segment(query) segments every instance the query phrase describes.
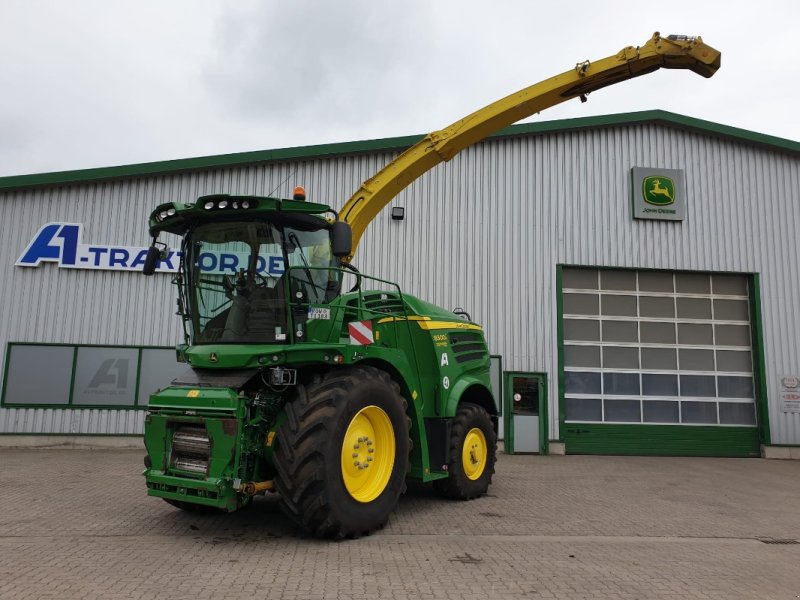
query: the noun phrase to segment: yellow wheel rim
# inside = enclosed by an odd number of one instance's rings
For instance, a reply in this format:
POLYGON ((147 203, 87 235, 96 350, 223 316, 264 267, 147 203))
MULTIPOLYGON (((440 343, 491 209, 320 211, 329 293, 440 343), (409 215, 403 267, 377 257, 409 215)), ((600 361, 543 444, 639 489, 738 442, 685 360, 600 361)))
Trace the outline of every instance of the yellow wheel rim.
POLYGON ((341 466, 344 484, 350 495, 359 502, 365 503, 370 502, 379 496, 387 486, 393 470, 395 459, 395 436, 391 421, 385 411, 376 406, 367 406, 359 411, 352 419, 344 436, 341 457, 341 466))
POLYGON ((462 465, 464 472, 468 479, 472 480, 476 480, 483 474, 485 467, 488 453, 487 442, 484 434, 479 428, 473 428, 466 435, 462 449, 462 465))

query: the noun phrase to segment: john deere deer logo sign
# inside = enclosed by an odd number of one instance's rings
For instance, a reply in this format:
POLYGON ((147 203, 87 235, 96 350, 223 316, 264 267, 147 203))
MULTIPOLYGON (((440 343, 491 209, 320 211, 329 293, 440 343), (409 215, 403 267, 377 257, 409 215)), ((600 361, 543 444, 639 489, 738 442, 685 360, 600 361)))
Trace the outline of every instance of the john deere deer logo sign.
POLYGON ((634 167, 632 170, 633 212, 634 219, 684 220, 685 215, 685 182, 682 170, 634 167))
POLYGON ((672 204, 675 202, 674 182, 670 179, 666 177, 652 176, 644 177, 643 184, 643 194, 645 202, 658 206, 664 206, 672 204))

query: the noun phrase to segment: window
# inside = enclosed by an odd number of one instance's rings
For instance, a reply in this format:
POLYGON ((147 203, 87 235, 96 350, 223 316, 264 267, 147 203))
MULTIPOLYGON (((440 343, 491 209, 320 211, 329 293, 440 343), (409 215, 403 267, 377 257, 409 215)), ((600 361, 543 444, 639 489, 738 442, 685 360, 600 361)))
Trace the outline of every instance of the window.
POLYGON ((150 394, 167 385, 176 377, 187 369, 186 365, 177 362, 174 348, 71 345, 52 345, 21 343, 8 343, 2 406, 36 406, 56 408, 146 408, 150 394), (42 376, 43 364, 47 369, 47 377, 42 376))
POLYGON ((10 403, 28 405, 65 405, 69 403, 74 355, 74 348, 66 346, 34 346, 9 344, 7 351, 7 366, 4 378, 4 404, 10 403), (42 365, 47 365, 47 377, 42 377, 42 365))
POLYGON ((566 267, 562 271, 562 289, 564 384, 566 418, 567 422, 587 422, 756 426, 756 420, 748 277, 744 275, 566 267))

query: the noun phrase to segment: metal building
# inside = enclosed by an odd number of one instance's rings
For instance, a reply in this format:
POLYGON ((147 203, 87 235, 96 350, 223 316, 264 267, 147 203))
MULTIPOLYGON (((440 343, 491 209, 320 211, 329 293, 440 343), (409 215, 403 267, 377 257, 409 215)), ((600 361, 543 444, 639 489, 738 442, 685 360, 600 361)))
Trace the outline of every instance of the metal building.
MULTIPOLYGON (((388 207, 366 232, 355 261, 362 271, 397 281, 403 290, 448 308, 461 307, 485 327, 496 367, 496 390, 503 399, 506 448, 519 452, 541 452, 756 456, 762 447, 800 446, 800 191, 800 143, 658 111, 517 125, 469 149, 417 180, 392 203, 405 209, 404 220, 391 220, 388 207)), ((0 434, 140 435, 148 394, 181 370, 170 348, 182 340, 169 275, 144 278, 135 272, 147 240, 148 212, 165 200, 188 203, 208 193, 290 196, 295 185, 305 185, 310 200, 341 206, 361 182, 419 138, 414 136, 68 172, 0 178, 0 215, 3 222, 0 305, 0 346, 3 356, 0 434)))

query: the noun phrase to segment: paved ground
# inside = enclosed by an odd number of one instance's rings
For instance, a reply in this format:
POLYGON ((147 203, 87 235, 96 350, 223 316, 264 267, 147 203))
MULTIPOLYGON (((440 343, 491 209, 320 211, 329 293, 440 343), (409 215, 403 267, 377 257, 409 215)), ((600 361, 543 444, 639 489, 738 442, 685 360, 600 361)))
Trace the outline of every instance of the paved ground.
POLYGON ((800 544, 766 544, 762 540, 800 540, 800 462, 726 459, 501 456, 490 496, 466 503, 441 500, 427 487, 412 488, 385 530, 368 538, 338 543, 308 539, 292 529, 281 516, 274 498, 259 499, 249 511, 225 516, 197 516, 183 513, 144 493, 140 451, 38 451, 0 450, 0 599, 15 598, 284 598, 288 599, 511 598, 652 598, 800 599, 800 544))

